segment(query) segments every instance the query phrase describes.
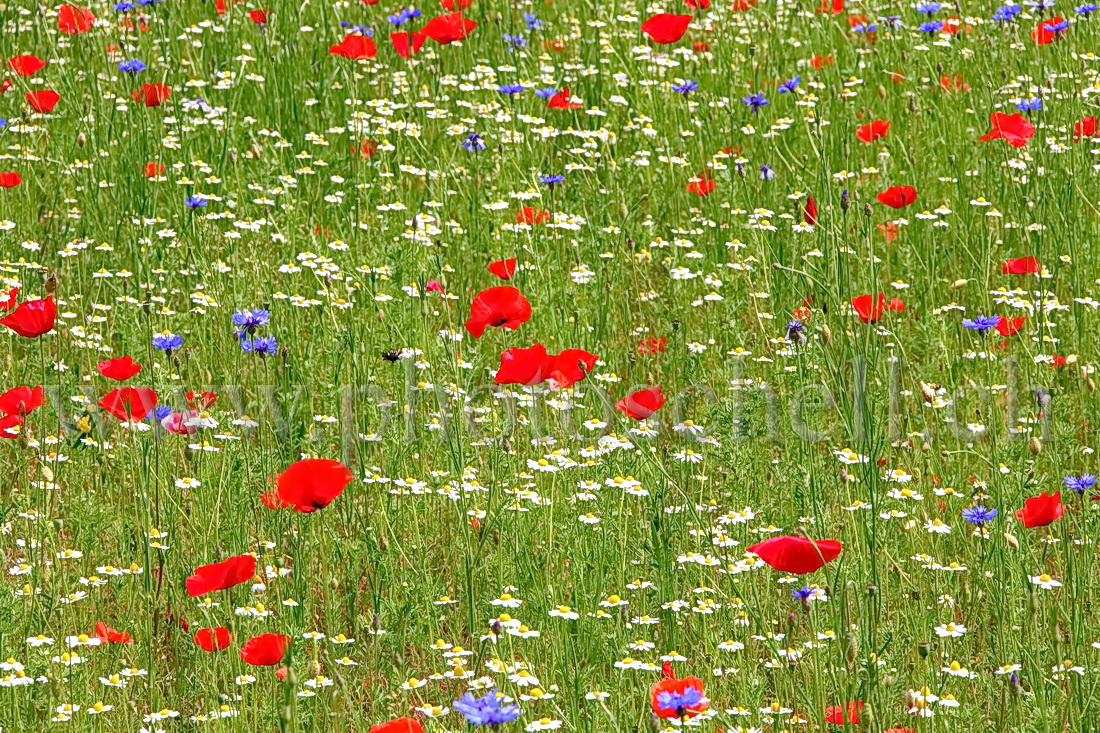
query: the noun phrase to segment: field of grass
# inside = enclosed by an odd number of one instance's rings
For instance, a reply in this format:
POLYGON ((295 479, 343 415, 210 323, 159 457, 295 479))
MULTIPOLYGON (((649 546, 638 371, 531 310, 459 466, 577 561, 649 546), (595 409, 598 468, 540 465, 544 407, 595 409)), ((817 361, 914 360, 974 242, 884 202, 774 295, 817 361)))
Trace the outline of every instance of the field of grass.
POLYGON ((688 727, 709 731, 1085 731, 1100 728, 1099 487, 1095 487, 1100 236, 1100 58, 1094 6, 801 1, 435 0, 409 9, 385 0, 128 0, 75 6, 0 0, 0 359, 0 552, 0 726, 5 730, 445 733, 476 725, 506 731, 646 732, 688 727), (502 710, 486 717, 467 700, 495 691, 502 710))

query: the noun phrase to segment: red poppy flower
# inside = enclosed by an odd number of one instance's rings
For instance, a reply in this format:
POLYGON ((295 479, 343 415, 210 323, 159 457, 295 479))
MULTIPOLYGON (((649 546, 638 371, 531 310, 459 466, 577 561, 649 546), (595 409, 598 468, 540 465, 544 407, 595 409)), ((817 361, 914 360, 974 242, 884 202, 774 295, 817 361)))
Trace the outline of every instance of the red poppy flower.
POLYGON ((690 676, 682 679, 666 678, 652 686, 650 692, 651 709, 656 716, 663 719, 681 718, 691 718, 706 710, 710 703, 703 697, 704 683, 698 677, 690 676), (685 698, 698 700, 690 705, 679 705, 685 698))
POLYGON ((803 212, 803 217, 805 222, 810 225, 816 225, 818 220, 818 212, 815 201, 812 197, 808 197, 803 212))
POLYGON ((1064 20, 1059 16, 1055 16, 1048 19, 1041 19, 1036 27, 1031 33, 1031 37, 1034 42, 1039 45, 1046 45, 1062 38, 1063 34, 1052 29, 1064 20))
POLYGON ((115 358, 97 363, 97 369, 101 375, 110 379, 121 382, 129 379, 139 373, 143 367, 139 364, 136 364, 130 356, 126 356, 119 358, 115 358))
POLYGON ((1010 259, 1002 263, 1001 270, 1002 274, 1034 274, 1039 272, 1040 268, 1038 260, 1033 255, 1021 258, 1010 259))
POLYGON ((157 161, 150 161, 145 164, 143 168, 143 173, 146 178, 156 178, 162 175, 166 169, 164 165, 157 161))
POLYGON ((374 58, 376 54, 376 45, 373 39, 363 35, 355 34, 348 34, 341 43, 330 46, 329 54, 353 60, 374 58))
POLYGON ((215 628, 203 628, 198 631, 193 638, 194 643, 207 652, 219 651, 229 647, 231 643, 232 637, 227 627, 217 627, 215 628))
POLYGON ((13 188, 21 184, 23 179, 19 173, 15 172, 0 172, 0 188, 13 188))
POLYGON ((830 706, 826 709, 825 722, 831 723, 837 725, 850 725, 855 726, 860 724, 860 715, 863 705, 863 700, 849 701, 846 706, 836 705, 830 706))
POLYGON ((359 142, 358 144, 351 147, 352 152, 358 154, 361 158, 368 159, 372 157, 376 152, 379 144, 378 141, 371 139, 366 139, 359 142))
POLYGON ((904 302, 898 298, 892 298, 888 303, 883 293, 879 293, 877 297, 870 295, 864 295, 851 298, 851 304, 862 322, 866 323, 879 321, 885 310, 892 310, 898 312, 903 312, 905 308, 904 302))
POLYGON ((415 33, 398 33, 390 33, 390 39, 396 53, 402 58, 407 59, 419 52, 426 38, 424 34, 419 32, 415 33))
POLYGON ((10 314, 0 319, 0 323, 6 326, 17 334, 26 338, 35 338, 49 332, 53 329, 56 318, 56 306, 51 296, 41 300, 25 301, 17 306, 10 314))
POLYGON ((6 415, 0 418, 0 438, 13 439, 19 436, 19 429, 24 425, 24 418, 18 415, 6 415))
POLYGON ((1095 137, 1097 133, 1098 123, 1098 118, 1094 116, 1089 116, 1083 118, 1074 124, 1074 133, 1073 142, 1080 142, 1082 139, 1095 137))
POLYGON ((549 99, 547 104, 548 108, 555 109, 577 109, 581 107, 581 104, 570 101, 570 91, 569 87, 563 87, 561 91, 556 94, 549 99))
POLYGON ((60 95, 56 92, 52 90, 40 90, 42 91, 29 92, 25 94, 25 97, 34 111, 40 113, 49 113, 53 111, 60 99, 60 95))
POLYGON ((1044 492, 1037 496, 1026 499, 1024 508, 1016 511, 1015 516, 1026 528, 1031 528, 1047 526, 1062 516, 1065 510, 1060 501, 1060 491, 1052 495, 1044 492))
POLYGON ((0 312, 8 312, 15 308, 17 304, 18 288, 12 288, 6 291, 0 290, 0 312))
POLYGON ((879 202, 891 208, 900 209, 913 203, 917 197, 917 192, 912 186, 893 186, 883 192, 879 193, 876 197, 879 202))
POLYGON ((946 91, 958 92, 969 91, 970 88, 968 84, 964 82, 961 74, 955 74, 954 79, 949 75, 945 75, 941 76, 940 83, 941 87, 946 91))
POLYGON ((461 12, 456 12, 445 15, 438 16, 429 20, 421 30, 421 34, 433 40, 442 45, 446 45, 456 41, 464 40, 477 26, 476 22, 464 17, 461 12))
POLYGON ((126 644, 133 643, 133 639, 130 633, 125 631, 121 632, 116 629, 109 627, 103 622, 97 622, 94 627, 94 636, 98 638, 103 642, 115 644, 126 644))
POLYGON ((638 345, 637 349, 639 354, 653 354, 665 352, 666 342, 666 338, 662 337, 649 337, 641 341, 638 345))
POLYGON ((466 9, 470 7, 472 3, 472 0, 442 0, 441 4, 444 9, 450 11, 456 11, 466 9))
POLYGON ((821 0, 821 3, 819 7, 815 8, 815 12, 840 15, 844 10, 844 0, 821 0))
POLYGON ((515 217, 516 223, 530 225, 544 224, 550 220, 551 216, 548 211, 528 206, 524 206, 516 213, 515 217))
POLYGON ((733 12, 742 12, 747 11, 756 6, 757 0, 734 0, 730 10, 733 12))
POLYGON ((207 410, 217 402, 217 397, 215 393, 207 391, 189 390, 185 396, 189 406, 193 410, 207 410))
POLYGON ((494 380, 499 384, 510 384, 535 385, 552 378, 558 387, 566 388, 584 379, 594 366, 599 357, 586 351, 578 349, 568 349, 556 355, 549 354, 541 343, 528 348, 511 348, 502 353, 500 366, 494 380))
POLYGON ((996 326, 996 330, 1004 337, 1015 335, 1021 330, 1023 324, 1026 320, 1025 316, 1014 318, 1002 317, 996 326))
POLYGON ((884 224, 878 224, 877 227, 883 235, 887 242, 893 242, 898 236, 900 232, 899 225, 895 221, 891 221, 884 224))
POLYGON ((171 96, 172 90, 167 85, 160 83, 155 83, 151 84, 143 84, 139 90, 135 90, 130 94, 135 101, 141 101, 147 107, 156 107, 161 105, 171 96))
POLYGON ((684 0, 684 1, 688 8, 693 10, 700 9, 710 9, 710 0, 684 0))
POLYGON ((34 387, 22 386, 7 391, 0 396, 0 412, 8 416, 26 417, 35 409, 45 404, 44 392, 41 386, 34 387))
POLYGON ((287 652, 290 640, 287 635, 267 633, 260 635, 249 640, 242 646, 240 653, 241 659, 246 663, 253 666, 275 666, 281 663, 287 652))
POLYGON ((489 272, 502 280, 508 281, 514 276, 517 266, 517 258, 508 258, 490 263, 488 267, 489 272))
POLYGON ((375 725, 370 728, 370 733, 424 733, 422 725, 417 720, 409 718, 402 718, 375 725))
POLYGON ((679 41, 686 32, 692 19, 692 15, 682 14, 661 13, 652 16, 641 24, 641 31, 648 35, 656 44, 670 44, 679 41))
POLYGON ((756 554, 767 564, 778 571, 794 574, 804 574, 816 571, 840 555, 843 546, 838 540, 820 540, 816 541, 800 536, 776 536, 747 548, 749 552, 756 554))
POLYGON ((6 65, 15 71, 18 75, 26 77, 32 76, 46 66, 46 62, 32 55, 19 55, 11 58, 6 65))
POLYGON ((996 139, 1003 139, 1011 145, 1018 148, 1026 145, 1028 140, 1035 135, 1035 127, 1019 113, 1009 114, 994 112, 990 114, 991 130, 977 139, 983 141, 990 141, 996 139))
POLYGON ((480 338, 487 327, 501 327, 514 330, 530 319, 532 312, 530 304, 519 290, 510 286, 497 286, 480 292, 471 303, 470 316, 465 323, 465 328, 476 338, 480 338))
POLYGON ((302 513, 310 513, 327 506, 344 491, 353 478, 351 471, 342 463, 329 459, 304 459, 290 465, 285 472, 279 475, 276 482, 276 497, 281 503, 289 506, 302 513))
POLYGON ((249 18, 257 25, 266 25, 268 21, 268 14, 271 9, 257 9, 249 11, 249 18))
POLYGON ((691 179, 685 188, 689 191, 701 197, 705 197, 715 190, 717 186, 709 171, 702 171, 691 179))
POLYGON ((616 409, 630 417, 637 420, 643 420, 648 418, 664 405, 665 399, 660 387, 654 387, 634 392, 616 403, 616 409))
POLYGON ((71 35, 81 34, 90 30, 96 18, 90 10, 69 4, 63 4, 58 12, 58 28, 63 33, 71 35))
POLYGON ((891 124, 889 121, 879 120, 874 120, 873 122, 860 126, 857 130, 856 135, 858 140, 865 143, 869 143, 874 141, 887 135, 891 124))
POLYGON ((130 422, 135 422, 143 419, 157 406, 158 400, 156 392, 151 389, 126 387, 113 390, 106 395, 98 402, 98 406, 120 420, 130 422))
POLYGON ((256 571, 256 558, 250 554, 235 556, 221 562, 198 567, 186 581, 186 588, 189 595, 193 597, 201 596, 214 591, 228 589, 249 581, 254 575, 256 571))

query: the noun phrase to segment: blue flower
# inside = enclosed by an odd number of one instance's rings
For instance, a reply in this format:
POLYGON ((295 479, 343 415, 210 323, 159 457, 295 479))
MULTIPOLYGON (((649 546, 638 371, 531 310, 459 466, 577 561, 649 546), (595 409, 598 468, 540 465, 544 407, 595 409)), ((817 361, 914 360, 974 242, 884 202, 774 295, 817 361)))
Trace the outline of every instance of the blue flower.
POLYGON ((513 36, 506 33, 503 36, 504 40, 512 45, 513 49, 526 47, 527 43, 527 39, 522 36, 518 35, 513 36))
POLYGON ((233 324, 250 332, 254 331, 256 328, 268 325, 270 318, 270 312, 266 309, 258 308, 256 309, 242 309, 235 312, 232 316, 232 320, 233 324))
POLYGON ((932 34, 939 32, 943 27, 943 22, 938 20, 921 23, 918 28, 920 32, 932 34))
POLYGON ((942 3, 936 2, 927 2, 917 5, 916 10, 917 14, 923 14, 932 15, 940 11, 943 7, 942 3))
POLYGON ((1021 100, 1015 104, 1015 108, 1020 111, 1029 112, 1039 111, 1043 109, 1043 105, 1041 97, 1033 97, 1033 98, 1021 100))
POLYGON ((490 725, 495 726, 513 721, 521 715, 521 709, 515 704, 502 705, 502 700, 495 690, 491 690, 480 698, 475 698, 472 693, 468 692, 459 700, 454 701, 453 708, 465 716, 468 724, 473 725, 490 725))
POLYGON ((962 323, 964 328, 984 332, 997 326, 1001 320, 1001 316, 978 316, 973 319, 964 319, 962 323))
POLYGON ((4 128, 7 124, 7 120, 3 118, 0 118, 0 128, 4 128))
POLYGON ((194 196, 187 196, 184 201, 186 207, 193 209, 204 207, 208 204, 207 199, 194 196))
POLYGON ((528 30, 534 30, 542 28, 542 21, 533 13, 524 12, 522 16, 528 30))
POLYGON ((798 88, 800 81, 800 76, 795 76, 795 77, 788 79, 780 84, 778 88, 778 93, 782 94, 787 93, 794 93, 798 88))
POLYGON ((657 699, 658 706, 665 711, 681 711, 691 709, 699 705, 703 698, 702 692, 698 687, 691 686, 685 688, 682 693, 663 691, 658 694, 657 699))
POLYGON ((760 176, 761 180, 771 180, 775 177, 775 173, 773 169, 765 163, 760 169, 760 176))
POLYGON ((172 414, 173 410, 170 405, 158 405, 154 410, 152 414, 156 421, 159 422, 172 414))
POLYGON ((539 182, 552 187, 557 184, 561 183, 565 180, 565 176, 561 174, 553 174, 549 175, 545 175, 539 178, 539 182))
POLYGON ((486 145, 479 134, 475 132, 471 132, 463 141, 461 144, 463 148, 469 152, 474 152, 484 150, 486 149, 486 145))
POLYGON ((993 20, 1003 22, 1007 22, 1013 19, 1014 17, 1022 12, 1022 7, 1016 4, 999 6, 993 13, 993 20))
POLYGON ((797 600, 805 600, 811 597, 815 591, 808 586, 803 586, 799 589, 795 589, 790 592, 792 599, 797 600))
POLYGON ((120 62, 118 66, 119 71, 134 75, 146 69, 146 65, 139 59, 132 59, 132 60, 120 62))
POLYGON ((1044 30, 1054 33, 1059 33, 1068 29, 1069 25, 1069 21, 1064 20, 1053 24, 1048 23, 1043 25, 1044 30))
POLYGON ((415 18, 420 17, 421 11, 414 8, 404 8, 396 13, 387 16, 388 21, 395 26, 399 26, 415 18))
POLYGON ((877 29, 877 24, 867 24, 859 23, 854 26, 853 29, 856 33, 861 34, 874 33, 877 29))
POLYGON ((547 98, 551 98, 557 94, 557 89, 554 87, 544 87, 546 88, 539 89, 534 92, 537 97, 546 99, 547 98))
POLYGON ((1084 473, 1079 476, 1067 476, 1062 480, 1065 486, 1079 493, 1089 490, 1097 483, 1097 476, 1088 473, 1084 473))
POLYGON ((696 81, 692 80, 686 80, 683 84, 673 86, 672 89, 675 92, 685 95, 685 96, 689 93, 698 90, 698 85, 696 81))
POLYGON ((183 336, 175 334, 166 331, 154 335, 152 339, 152 344, 155 349, 170 352, 181 347, 183 343, 183 336))
POLYGON ((1074 11, 1078 14, 1083 15, 1088 15, 1096 11, 1100 6, 1094 3, 1087 3, 1087 4, 1080 6, 1075 7, 1074 11))
POLYGON ((129 12, 133 10, 137 7, 135 3, 123 0, 125 1, 117 3, 113 6, 114 10, 121 13, 129 12))
POLYGON ((277 352, 278 346, 276 339, 273 337, 257 337, 253 339, 242 339, 241 344, 242 350, 246 353, 254 353, 262 356, 273 355, 277 352))
POLYGON ((996 508, 988 508, 982 505, 978 505, 973 507, 963 510, 961 514, 964 519, 969 523, 981 526, 993 520, 999 514, 996 508))
POLYGON ((514 83, 510 84, 506 84, 498 86, 498 91, 503 94, 510 95, 520 95, 524 90, 524 86, 519 83, 514 83))
POLYGON ((745 105, 751 108, 754 113, 758 112, 760 108, 769 104, 771 102, 762 93, 758 92, 747 97, 743 97, 742 100, 745 105))

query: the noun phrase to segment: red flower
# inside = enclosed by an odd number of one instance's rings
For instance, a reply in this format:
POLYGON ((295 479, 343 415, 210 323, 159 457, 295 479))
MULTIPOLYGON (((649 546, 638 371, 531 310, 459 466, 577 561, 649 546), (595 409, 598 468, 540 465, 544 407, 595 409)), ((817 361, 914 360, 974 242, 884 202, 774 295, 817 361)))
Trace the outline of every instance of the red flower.
POLYGON ((961 91, 969 91, 970 88, 968 84, 964 82, 961 74, 955 74, 954 79, 949 75, 945 75, 941 76, 940 83, 941 87, 946 91, 960 92, 961 91))
POLYGON ((556 355, 549 354, 542 344, 536 344, 529 348, 511 348, 502 353, 500 366, 494 380, 499 384, 511 384, 534 385, 552 378, 558 387, 566 388, 584 379, 594 366, 599 357, 586 351, 578 349, 568 349, 556 355))
POLYGON ((377 150, 379 144, 378 141, 371 139, 367 139, 360 141, 358 145, 354 145, 351 149, 353 153, 358 153, 361 158, 368 159, 372 157, 377 150))
POLYGON ((637 420, 643 420, 648 418, 664 405, 665 399, 660 387, 653 387, 647 389, 634 392, 616 403, 616 409, 630 417, 637 420))
POLYGON ((97 368, 100 374, 110 379, 121 382, 126 380, 134 376, 140 372, 142 368, 141 364, 136 364, 130 356, 106 360, 98 363, 97 368))
POLYGON ((56 306, 51 296, 49 296, 42 300, 25 301, 17 306, 10 314, 0 319, 0 323, 6 326, 17 334, 26 338, 35 338, 51 331, 54 327, 56 316, 56 306))
POLYGON ((650 700, 653 713, 658 717, 664 719, 681 718, 690 718, 706 710, 710 704, 703 696, 704 684, 698 677, 690 676, 682 679, 670 678, 663 679, 652 687, 650 693, 650 700), (688 707, 676 705, 678 698, 682 698, 686 693, 700 697, 700 701, 688 707), (693 694, 688 693, 689 688, 697 691, 693 694))
POLYGON ((390 33, 390 39, 396 53, 402 58, 407 59, 419 52, 426 38, 423 33, 398 33, 390 33))
POLYGON ((455 12, 450 14, 434 17, 420 31, 424 36, 433 40, 442 45, 446 45, 456 41, 464 40, 477 26, 476 22, 464 17, 461 12, 455 12))
POLYGON ((256 558, 249 553, 233 557, 221 562, 198 567, 186 581, 186 588, 189 595, 193 597, 201 596, 214 591, 228 589, 251 580, 256 570, 256 558))
POLYGON ((0 290, 0 312, 6 312, 10 311, 16 307, 17 303, 18 288, 12 288, 7 291, 0 290))
POLYGON ((441 4, 444 9, 450 11, 454 11, 466 9, 470 7, 472 3, 472 0, 442 0, 441 4))
POLYGON ((679 41, 686 32, 692 19, 691 15, 682 14, 660 13, 653 16, 641 24, 641 31, 648 35, 656 44, 670 44, 679 41))
POLYGON ((470 316, 465 323, 465 328, 476 338, 480 338, 486 328, 492 326, 515 330, 530 319, 532 312, 530 304, 519 290, 510 286, 498 286, 480 292, 471 303, 470 316))
POLYGON ((912 186, 893 186, 880 193, 876 196, 877 200, 884 205, 894 209, 901 209, 913 203, 917 197, 917 192, 912 186))
POLYGON ((528 225, 534 225, 546 223, 550 220, 551 216, 548 211, 528 206, 524 206, 516 213, 515 217, 516 223, 528 225))
POLYGON ((15 71, 18 75, 26 77, 32 76, 46 66, 46 62, 32 55, 19 55, 11 58, 6 65, 15 71))
POLYGON ((260 635, 249 640, 242 646, 240 653, 241 659, 246 663, 253 666, 275 666, 281 663, 288 650, 290 639, 285 635, 268 633, 260 635))
POLYGON ((844 0, 821 0, 821 3, 819 7, 815 8, 815 12, 821 13, 840 14, 844 11, 844 0))
POLYGON ((370 728, 370 733, 424 733, 422 725, 416 720, 409 718, 402 718, 375 725, 370 728))
POLYGON ((873 122, 860 126, 857 130, 856 135, 858 140, 865 143, 869 143, 874 141, 887 135, 891 124, 889 121, 875 120, 873 122))
POLYGON ((6 415, 0 418, 0 438, 13 439, 19 436, 19 429, 24 425, 24 419, 18 415, 6 415))
POLYGON ((1063 33, 1051 29, 1064 21, 1060 16, 1055 16, 1048 19, 1041 19, 1036 27, 1031 33, 1031 37, 1034 42, 1039 45, 1046 45, 1062 38, 1063 33))
POLYGON ((90 30, 96 18, 90 10, 69 4, 63 4, 58 12, 58 28, 63 33, 71 35, 81 34, 90 30))
POLYGON ((1079 142, 1085 138, 1091 138, 1096 136, 1098 124, 1098 118, 1094 116, 1089 116, 1083 118, 1074 124, 1074 133, 1073 142, 1079 142))
POLYGON ((1045 492, 1037 496, 1026 499, 1024 508, 1016 511, 1015 516, 1026 528, 1031 528, 1047 526, 1062 516, 1065 508, 1060 504, 1060 491, 1051 495, 1045 492))
POLYGON ((815 70, 819 70, 826 66, 832 66, 834 63, 834 59, 832 55, 815 54, 810 60, 810 64, 815 70))
POLYGON ((26 99, 35 112, 42 113, 49 113, 53 111, 60 99, 60 95, 56 92, 52 90, 42 90, 24 94, 26 99))
POLYGON ((250 19, 257 25, 266 25, 268 21, 268 14, 271 9, 257 9, 249 12, 250 19))
POLYGON ((135 90, 130 94, 135 101, 140 101, 147 107, 157 107, 164 103, 171 95, 171 89, 167 85, 160 83, 155 83, 151 84, 143 84, 139 90, 135 90))
POLYGON ((842 549, 842 544, 836 540, 823 540, 815 541, 799 536, 776 536, 747 548, 748 552, 756 554, 767 564, 778 571, 794 574, 804 574, 814 572, 838 557, 842 549))
POLYGON ((688 191, 704 198, 716 189, 716 184, 709 171, 702 171, 690 180, 686 187, 688 191))
POLYGON ((217 397, 215 393, 207 391, 203 391, 189 390, 185 396, 189 406, 193 410, 207 410, 216 403, 217 397))
POLYGON ((508 258, 490 263, 488 267, 489 272, 501 279, 506 281, 511 279, 515 275, 517 264, 517 258, 508 258))
POLYGON ((215 628, 203 628, 198 631, 193 638, 194 643, 207 652, 219 651, 229 647, 232 637, 229 631, 226 627, 217 627, 215 628))
POLYGON ((1039 272, 1040 266, 1038 260, 1034 257, 1029 256, 1021 258, 1010 259, 1002 263, 1001 270, 1002 274, 1034 274, 1039 272))
POLYGON ((21 184, 23 179, 19 173, 15 172, 0 172, 0 188, 12 188, 21 184))
POLYGON ((838 725, 850 725, 855 726, 860 724, 860 715, 863 705, 863 700, 856 700, 847 702, 846 708, 839 705, 830 706, 826 709, 825 722, 832 723, 838 725))
POLYGON ((851 298, 851 303, 861 321, 865 323, 872 323, 880 320, 885 309, 903 312, 905 307, 902 299, 892 298, 888 304, 883 293, 879 293, 877 297, 870 295, 862 295, 851 298))
POLYGON ((103 642, 123 644, 133 643, 133 639, 129 632, 120 632, 113 628, 108 627, 105 622, 96 622, 94 629, 94 635, 103 642))
POLYGON ((357 34, 348 34, 341 43, 330 46, 328 54, 354 60, 374 58, 376 54, 376 45, 372 38, 357 34))
POLYGON ((0 412, 7 416, 16 416, 24 418, 37 408, 45 404, 44 392, 41 386, 34 387, 22 386, 7 391, 0 396, 0 412))
POLYGON ((805 222, 810 225, 816 225, 818 220, 818 211, 813 197, 808 197, 804 207, 803 216, 805 222))
POLYGON ((299 512, 310 513, 327 506, 344 491, 353 478, 351 471, 342 463, 329 459, 304 459, 290 465, 285 472, 277 477, 275 498, 299 512))
POLYGON ((98 402, 98 406, 122 421, 135 422, 143 419, 156 407, 158 400, 156 392, 147 388, 133 388, 127 387, 113 390, 106 395, 98 402))
POLYGON ((1003 139, 1011 145, 1018 148, 1026 145, 1028 139, 1034 136, 1036 128, 1019 113, 1009 114, 994 112, 990 114, 991 130, 977 139, 983 141, 990 141, 996 139, 1003 139))
POLYGON ((666 345, 666 338, 662 337, 649 337, 641 341, 638 345, 637 349, 639 354, 649 354, 664 353, 666 345))
POLYGON ((562 90, 549 99, 547 104, 550 109, 577 109, 583 106, 579 103, 571 102, 570 92, 569 87, 563 87, 562 90))
POLYGON ((1021 329, 1023 324, 1026 320, 1025 316, 1014 318, 1002 317, 996 326, 996 329, 1002 336, 1007 337, 1017 334, 1021 329))
POLYGON ((151 161, 146 163, 143 169, 143 174, 148 178, 156 178, 162 175, 166 170, 164 165, 157 161, 151 161))

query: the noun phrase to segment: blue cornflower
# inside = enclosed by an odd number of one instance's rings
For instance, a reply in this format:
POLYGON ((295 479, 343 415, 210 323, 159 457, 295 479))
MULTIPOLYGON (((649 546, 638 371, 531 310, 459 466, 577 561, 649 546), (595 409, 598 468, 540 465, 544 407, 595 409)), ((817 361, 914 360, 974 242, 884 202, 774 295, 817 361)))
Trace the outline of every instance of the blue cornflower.
POLYGON ((256 309, 245 309, 237 310, 232 316, 232 320, 233 324, 243 329, 254 331, 256 328, 268 325, 270 318, 270 312, 266 309, 258 308, 256 309))
POLYGON ((527 39, 520 35, 513 36, 506 33, 503 34, 503 38, 507 43, 511 44, 513 48, 524 48, 527 44, 527 39))
POLYGON ((1011 21, 1014 17, 1022 12, 1022 7, 1017 4, 999 6, 993 13, 993 20, 1001 22, 1006 22, 1011 21))
POLYGON ((534 92, 537 97, 544 99, 554 97, 557 93, 557 89, 554 87, 544 87, 546 88, 539 89, 534 92))
POLYGON ((943 27, 943 22, 938 20, 921 23, 918 27, 919 32, 933 34, 939 32, 943 27))
POLYGON ((561 183, 565 180, 565 176, 562 174, 551 174, 549 175, 545 175, 539 178, 539 182, 552 187, 553 186, 561 183))
POLYGON ((758 92, 747 97, 743 97, 742 100, 744 104, 752 109, 752 112, 757 113, 760 108, 769 104, 771 102, 762 93, 758 92))
POLYGON ((4 128, 7 124, 7 120, 3 118, 0 118, 0 128, 4 128))
POLYGON ((403 8, 397 12, 387 16, 388 21, 395 26, 399 26, 415 18, 420 17, 421 11, 414 8, 403 8))
POLYGON ((786 328, 786 336, 788 341, 796 341, 803 342, 806 340, 804 335, 805 325, 801 320, 795 319, 788 321, 786 328))
POLYGON ((943 8, 943 4, 938 2, 927 2, 918 5, 915 9, 918 14, 923 14, 932 15, 938 12, 943 8))
POLYGON ((1083 15, 1088 15, 1096 11, 1100 7, 1095 3, 1087 3, 1087 4, 1080 6, 1075 7, 1074 11, 1078 14, 1083 15))
POLYGON ((1015 108, 1020 111, 1029 112, 1034 112, 1042 110, 1043 106, 1041 97, 1033 97, 1033 98, 1021 100, 1015 104, 1015 108))
POLYGON ((528 30, 536 30, 542 28, 542 22, 535 13, 524 12, 522 16, 528 30))
POLYGON ((506 84, 498 86, 498 91, 503 94, 510 95, 520 95, 524 90, 524 86, 520 83, 514 83, 510 84, 506 84))
POLYGON ((184 201, 185 206, 191 209, 195 209, 205 207, 208 203, 206 199, 195 196, 187 196, 184 201))
POLYGON ((155 349, 162 350, 170 353, 172 351, 181 347, 183 343, 183 336, 175 334, 166 331, 154 335, 152 339, 152 344, 155 349))
POLYGON ((682 693, 677 692, 663 691, 658 694, 657 699, 657 703, 660 708, 665 711, 677 711, 678 716, 682 711, 694 708, 699 705, 703 698, 703 693, 699 688, 691 686, 685 688, 682 693))
POLYGON ((132 60, 120 62, 118 66, 119 71, 122 72, 132 74, 136 74, 147 69, 146 65, 140 59, 132 59, 132 60))
POLYGON ((486 149, 486 145, 479 134, 475 132, 471 132, 463 141, 461 144, 463 148, 469 152, 474 152, 484 150, 486 149))
POLYGON ((1049 32, 1056 33, 1062 32, 1068 29, 1069 25, 1069 21, 1063 20, 1054 24, 1048 23, 1043 25, 1043 29, 1049 32))
POLYGON ((788 79, 780 84, 778 88, 778 93, 782 94, 787 93, 794 93, 797 89, 800 83, 800 76, 795 76, 795 77, 788 79))
POLYGON ((1066 487, 1080 493, 1090 490, 1097 482, 1097 476, 1088 473, 1084 473, 1079 476, 1068 476, 1064 477, 1063 482, 1066 487))
POLYGON ((894 27, 905 27, 901 20, 900 16, 896 15, 892 15, 888 16, 883 16, 879 18, 879 20, 889 26, 894 27))
POLYGON ((980 505, 975 506, 964 510, 960 513, 966 522, 981 526, 991 521, 999 514, 996 508, 990 508, 980 505))
POLYGON ((775 177, 775 173, 773 169, 769 166, 767 164, 763 164, 760 169, 760 176, 761 180, 771 180, 775 177))
POLYGON ((170 416, 173 412, 172 406, 167 405, 159 405, 153 409, 152 415, 158 423, 159 422, 170 416))
POLYGON ((673 86, 672 89, 675 92, 685 95, 685 96, 691 92, 698 90, 698 85, 696 81, 692 80, 686 80, 683 84, 673 86))
POLYGON ((861 34, 874 33, 877 29, 877 24, 872 23, 870 24, 859 23, 854 26, 853 29, 856 33, 861 34))
POLYGON ((468 724, 473 725, 488 725, 495 726, 513 721, 521 715, 521 709, 515 704, 503 705, 501 698, 494 688, 482 697, 476 698, 469 691, 459 700, 454 701, 453 708, 465 716, 468 724))
POLYGON ((273 337, 257 337, 253 339, 242 339, 241 344, 242 351, 246 353, 254 353, 263 356, 273 355, 277 352, 278 346, 276 339, 273 337))
POLYGON ((804 586, 799 589, 795 589, 790 592, 792 599, 797 600, 805 600, 811 597, 815 591, 808 586, 804 586))
POLYGON ((1001 320, 1001 316, 978 316, 973 319, 964 319, 962 323, 964 328, 981 332, 984 332, 997 326, 1001 320))
POLYGON ((121 13, 129 12, 137 8, 136 3, 125 0, 122 2, 116 3, 113 7, 114 10, 121 13))
POLYGON ((1044 10, 1053 7, 1055 3, 1054 0, 1026 0, 1025 4, 1030 7, 1037 10, 1044 10))

